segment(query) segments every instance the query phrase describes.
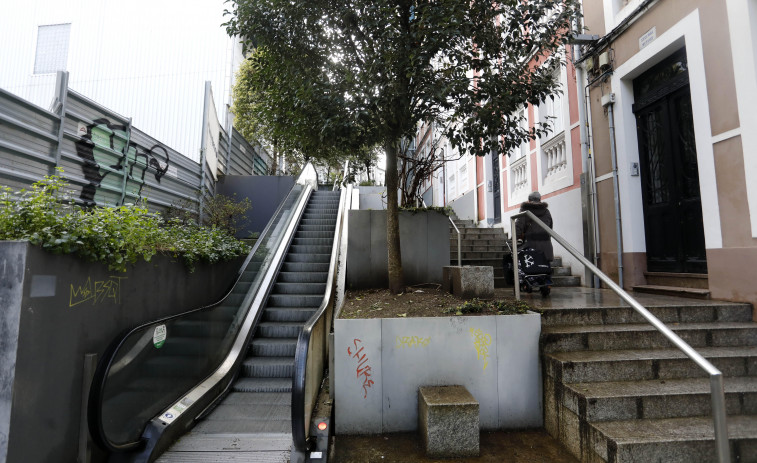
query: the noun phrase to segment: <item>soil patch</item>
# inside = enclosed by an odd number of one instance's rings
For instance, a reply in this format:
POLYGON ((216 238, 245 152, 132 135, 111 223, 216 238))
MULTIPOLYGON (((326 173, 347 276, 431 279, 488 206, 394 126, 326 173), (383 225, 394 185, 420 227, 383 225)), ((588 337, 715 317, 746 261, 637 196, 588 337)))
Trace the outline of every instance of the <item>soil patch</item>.
POLYGON ((351 319, 381 318, 442 317, 456 315, 496 315, 518 313, 522 313, 526 310, 535 310, 528 303, 495 293, 495 298, 489 301, 483 301, 476 299, 463 299, 441 289, 440 285, 426 285, 418 287, 408 287, 405 293, 394 295, 387 289, 375 289, 352 291, 347 291, 340 318, 351 319))

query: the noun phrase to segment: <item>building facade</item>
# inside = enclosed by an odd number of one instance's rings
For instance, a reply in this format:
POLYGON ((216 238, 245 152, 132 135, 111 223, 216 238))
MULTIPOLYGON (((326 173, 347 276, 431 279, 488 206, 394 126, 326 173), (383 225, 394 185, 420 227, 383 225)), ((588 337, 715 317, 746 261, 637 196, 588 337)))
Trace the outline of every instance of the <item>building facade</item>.
POLYGON ((660 276, 668 277, 668 287, 698 286, 707 289, 711 298, 757 303, 757 290, 749 277, 757 260, 757 162, 754 149, 757 144, 757 118, 754 109, 757 98, 757 0, 693 0, 685 2, 669 0, 584 0, 585 27, 601 38, 589 48, 583 63, 587 76, 591 135, 596 171, 597 210, 600 263, 605 272, 619 279, 621 273, 626 289, 658 283, 660 276))

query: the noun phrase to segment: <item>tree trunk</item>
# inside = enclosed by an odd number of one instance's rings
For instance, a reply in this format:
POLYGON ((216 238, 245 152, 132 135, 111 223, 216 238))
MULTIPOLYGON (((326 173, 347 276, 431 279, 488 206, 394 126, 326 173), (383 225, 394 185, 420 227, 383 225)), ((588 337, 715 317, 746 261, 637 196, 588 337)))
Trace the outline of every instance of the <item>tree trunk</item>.
POLYGON ((387 237, 388 259, 388 275, 389 289, 393 294, 398 294, 404 291, 404 280, 401 256, 398 209, 398 181, 397 158, 397 149, 396 140, 392 140, 387 142, 385 146, 386 158, 387 214, 387 237))

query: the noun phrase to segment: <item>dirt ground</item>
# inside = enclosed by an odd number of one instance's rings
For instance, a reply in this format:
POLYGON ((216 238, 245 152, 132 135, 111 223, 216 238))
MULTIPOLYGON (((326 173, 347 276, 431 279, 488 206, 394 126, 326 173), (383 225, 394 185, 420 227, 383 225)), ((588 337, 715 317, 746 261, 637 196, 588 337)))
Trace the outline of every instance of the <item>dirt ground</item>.
POLYGON ((468 301, 442 290, 440 285, 421 285, 423 286, 408 287, 404 293, 395 295, 386 289, 375 289, 355 291, 347 291, 340 318, 386 318, 409 317, 441 317, 464 313, 466 315, 496 315, 504 313, 520 313, 524 309, 534 309, 526 303, 515 301, 513 296, 503 296, 504 291, 496 291, 493 301, 497 301, 499 306, 495 307, 485 301, 476 304, 476 308, 481 308, 480 312, 471 312, 465 308, 459 313, 459 308, 468 301))
POLYGON ((528 430, 526 431, 511 431, 481 432, 480 437, 480 456, 475 458, 460 458, 439 460, 426 457, 420 435, 416 433, 397 433, 369 436, 335 436, 332 462, 339 463, 382 463, 387 462, 408 463, 413 462, 438 463, 579 463, 574 457, 554 439, 542 430, 528 430))

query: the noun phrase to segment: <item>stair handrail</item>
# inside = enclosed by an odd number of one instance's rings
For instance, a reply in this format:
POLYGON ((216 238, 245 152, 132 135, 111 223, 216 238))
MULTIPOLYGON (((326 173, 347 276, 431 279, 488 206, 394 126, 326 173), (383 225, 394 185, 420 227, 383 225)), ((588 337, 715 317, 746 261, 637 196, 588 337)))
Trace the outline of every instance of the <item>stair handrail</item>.
POLYGON ((561 236, 543 222, 530 211, 525 211, 510 216, 515 297, 520 301, 520 288, 518 282, 517 240, 515 223, 518 218, 527 217, 544 230, 574 257, 591 271, 623 300, 642 316, 688 357, 692 360, 709 375, 710 379, 712 410, 717 454, 719 463, 727 463, 731 461, 728 440, 724 389, 722 372, 670 329, 661 321, 598 268, 581 254, 561 236))
MULTIPOLYGON (((291 408, 292 420, 293 451, 305 453, 310 449, 310 423, 322 380, 328 348, 328 338, 335 310, 335 287, 338 260, 345 258, 341 251, 342 236, 347 212, 350 208, 353 186, 349 181, 341 190, 339 206, 324 298, 318 309, 305 324, 299 335, 295 352, 291 408)), ((350 164, 345 160, 345 179, 350 164)))
POLYGON ((101 446, 111 453, 138 450, 149 453, 170 424, 177 424, 191 407, 193 417, 201 416, 207 410, 208 402, 213 403, 227 388, 219 386, 224 376, 238 362, 230 359, 235 352, 237 356, 244 350, 239 346, 243 331, 249 333, 259 317, 254 313, 264 300, 287 246, 277 248, 265 274, 261 276, 260 290, 255 294, 248 294, 242 304, 251 307, 242 321, 237 336, 223 362, 209 375, 197 385, 183 394, 175 401, 147 423, 139 440, 122 443, 115 443, 109 439, 103 428, 102 405, 104 392, 109 373, 116 365, 115 356, 124 345, 126 339, 141 330, 213 308, 223 303, 240 280, 245 269, 263 241, 263 237, 272 230, 274 220, 282 211, 286 203, 292 200, 293 217, 282 234, 282 243, 290 241, 302 213, 315 183, 315 171, 309 163, 295 182, 295 188, 298 184, 301 188, 297 193, 294 188, 279 206, 242 265, 232 288, 218 302, 202 307, 142 324, 119 335, 104 353, 93 380, 88 407, 88 418, 91 434, 101 446), (169 423, 161 420, 167 411, 174 411, 172 419, 169 423), (215 393, 215 398, 198 400, 209 393, 215 393), (202 405, 198 413, 193 413, 202 405))
MULTIPOLYGON (((454 228, 457 235, 457 249, 458 263, 458 267, 462 267, 461 260, 461 234, 458 228, 451 217, 452 216, 447 216, 450 222, 454 228)), ((422 204, 425 208, 429 208, 428 207, 425 202, 425 200, 421 199, 422 204)))

